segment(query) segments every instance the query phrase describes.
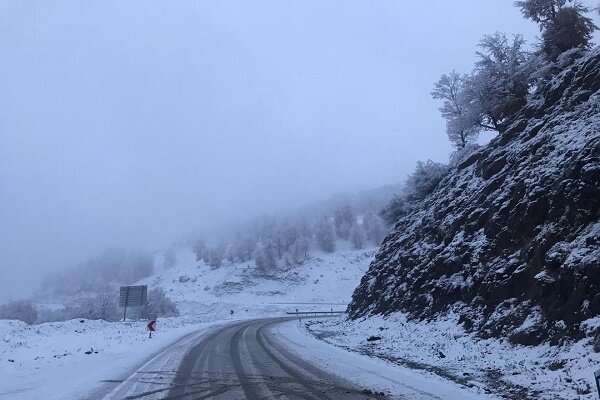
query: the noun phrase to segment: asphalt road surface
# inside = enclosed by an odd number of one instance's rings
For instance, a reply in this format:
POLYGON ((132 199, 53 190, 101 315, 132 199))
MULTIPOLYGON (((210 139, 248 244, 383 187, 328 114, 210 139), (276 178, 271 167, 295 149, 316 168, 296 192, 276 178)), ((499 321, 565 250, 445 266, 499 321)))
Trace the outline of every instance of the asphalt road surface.
POLYGON ((276 325, 289 320, 288 318, 270 318, 239 322, 211 329, 203 333, 190 335, 161 353, 112 390, 104 399, 169 399, 190 400, 211 399, 224 400, 247 399, 255 400, 274 399, 349 399, 383 398, 375 394, 364 393, 363 389, 337 377, 322 367, 300 358, 289 351, 275 332, 276 325))

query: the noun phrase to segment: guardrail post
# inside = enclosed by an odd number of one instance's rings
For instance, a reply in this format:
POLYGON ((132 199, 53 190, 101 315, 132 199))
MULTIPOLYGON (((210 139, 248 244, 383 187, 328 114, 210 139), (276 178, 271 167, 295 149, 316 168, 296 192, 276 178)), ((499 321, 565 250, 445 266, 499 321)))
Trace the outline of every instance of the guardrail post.
POLYGON ((594 372, 594 374, 597 390, 600 397, 600 370, 598 370, 594 372))

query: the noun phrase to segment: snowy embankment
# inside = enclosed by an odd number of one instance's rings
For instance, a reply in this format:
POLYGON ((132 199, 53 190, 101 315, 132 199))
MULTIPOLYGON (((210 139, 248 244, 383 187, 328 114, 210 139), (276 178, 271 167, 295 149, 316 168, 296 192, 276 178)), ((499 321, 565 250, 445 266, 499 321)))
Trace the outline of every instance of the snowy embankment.
MULTIPOLYGON (((322 366, 326 366, 340 377, 346 379, 356 385, 367 388, 378 393, 382 392, 394 399, 399 398, 404 399, 419 400, 423 399, 468 400, 499 399, 493 395, 489 394, 477 387, 466 387, 432 373, 418 370, 375 357, 371 357, 344 349, 340 348, 338 341, 332 341, 337 347, 319 340, 305 330, 302 325, 297 322, 290 322, 278 326, 276 332, 278 340, 288 344, 286 347, 293 350, 296 355, 322 366)), ((313 320, 310 326, 318 326, 322 325, 337 328, 340 319, 334 320, 313 320)))
MULTIPOLYGON (((466 387, 471 387, 483 393, 496 393, 506 399, 596 399, 598 395, 595 388, 594 371, 600 367, 600 354, 593 351, 591 343, 586 339, 565 346, 552 346, 545 344, 537 346, 527 346, 513 345, 502 339, 479 339, 468 333, 458 324, 458 316, 453 314, 428 322, 409 320, 400 312, 387 317, 375 316, 355 321, 339 318, 322 321, 309 321, 304 324, 309 332, 318 338, 345 349, 382 358, 403 366, 435 373, 466 387)), ((587 329, 591 329, 600 325, 600 317, 586 322, 587 329)))
POLYGON ((29 326, 20 321, 8 320, 0 320, 0 398, 13 399, 71 399, 82 398, 108 381, 118 379, 158 351, 188 334, 216 324, 217 322, 200 322, 196 319, 180 317, 161 319, 158 332, 149 340, 144 321, 128 322, 107 322, 99 320, 75 320, 29 326))
POLYGON ((339 251, 333 254, 313 254, 301 265, 286 268, 275 276, 259 275, 251 263, 231 264, 215 269, 197 260, 191 251, 183 250, 177 254, 177 264, 170 268, 157 267, 154 275, 137 283, 155 287, 162 287, 178 306, 182 316, 170 318, 159 318, 156 334, 149 340, 145 321, 111 322, 80 319, 29 326, 19 321, 0 320, 0 398, 13 399, 68 399, 85 398, 111 380, 122 378, 162 349, 191 333, 226 321, 256 317, 284 315, 285 311, 297 308, 315 310, 344 309, 373 256, 375 249, 339 251))

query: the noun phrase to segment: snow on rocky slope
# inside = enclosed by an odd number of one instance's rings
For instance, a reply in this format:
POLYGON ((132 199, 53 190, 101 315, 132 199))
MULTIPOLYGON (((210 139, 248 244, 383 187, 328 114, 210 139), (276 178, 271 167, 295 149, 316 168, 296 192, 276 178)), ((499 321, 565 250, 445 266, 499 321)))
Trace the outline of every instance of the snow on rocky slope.
MULTIPOLYGON (((387 316, 375 316, 353 320, 343 317, 321 321, 309 321, 305 323, 308 331, 318 338, 345 349, 387 360, 393 363, 427 373, 432 373, 453 381, 462 386, 477 390, 480 394, 491 393, 504 399, 541 399, 588 400, 597 399, 593 372, 600 367, 600 354, 592 351, 587 341, 583 340, 564 346, 552 346, 547 343, 537 346, 514 345, 504 339, 487 338, 483 339, 466 331, 458 322, 460 316, 452 313, 427 321, 410 320, 404 313, 395 313, 387 316)), ((599 329, 600 317, 587 322, 587 329, 599 329)))
POLYGON ((507 129, 489 144, 465 159, 449 173, 415 211, 401 218, 382 246, 353 296, 349 311, 352 318, 403 311, 419 319, 445 314, 452 310, 461 316, 459 323, 483 337, 505 337, 515 344, 536 345, 548 340, 555 344, 587 337, 600 348, 600 331, 586 330, 584 321, 600 315, 600 48, 596 49, 564 69, 552 80, 537 91, 507 129))

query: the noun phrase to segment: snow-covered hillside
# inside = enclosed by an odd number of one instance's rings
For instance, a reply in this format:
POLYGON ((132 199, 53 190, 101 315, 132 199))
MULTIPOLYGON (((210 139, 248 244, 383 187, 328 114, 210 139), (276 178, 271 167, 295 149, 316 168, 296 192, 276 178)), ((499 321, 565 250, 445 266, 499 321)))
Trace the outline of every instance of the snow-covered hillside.
POLYGON ((241 263, 225 264, 218 268, 213 268, 205 264, 202 260, 196 261, 195 253, 186 249, 178 252, 176 265, 167 269, 158 261, 153 275, 138 282, 153 287, 162 287, 171 299, 175 301, 183 315, 217 314, 222 316, 228 315, 232 309, 236 316, 245 317, 276 313, 297 308, 304 310, 344 310, 349 302, 353 291, 367 268, 376 250, 375 248, 361 250, 342 250, 335 253, 311 253, 302 264, 281 268, 273 275, 260 274, 252 261, 241 263))
POLYGON ((180 250, 177 254, 177 264, 166 269, 157 258, 155 274, 136 283, 163 288, 180 309, 181 317, 159 318, 157 331, 149 340, 145 321, 110 322, 99 320, 78 319, 62 322, 46 323, 30 326, 20 321, 0 320, 0 395, 12 399, 30 399, 34 398, 63 399, 81 398, 107 379, 122 375, 168 344, 191 332, 236 319, 284 315, 287 310, 344 310, 353 291, 372 259, 375 248, 363 250, 348 250, 330 254, 315 253, 308 257, 303 264, 284 269, 275 276, 262 276, 256 273, 253 263, 229 264, 215 269, 197 260, 191 250, 180 250))

